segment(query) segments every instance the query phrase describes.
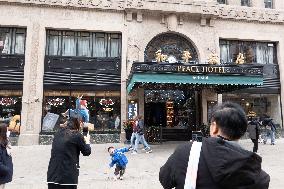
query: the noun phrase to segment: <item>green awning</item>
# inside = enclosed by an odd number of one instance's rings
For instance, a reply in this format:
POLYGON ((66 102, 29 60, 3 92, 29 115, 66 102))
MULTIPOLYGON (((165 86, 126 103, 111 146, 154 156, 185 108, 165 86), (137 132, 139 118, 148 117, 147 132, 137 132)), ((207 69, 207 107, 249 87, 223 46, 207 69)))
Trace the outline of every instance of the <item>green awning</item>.
POLYGON ((261 76, 240 76, 242 75, 235 76, 229 75, 231 76, 225 75, 199 75, 177 74, 167 74, 145 73, 134 73, 131 78, 128 84, 127 89, 128 93, 131 92, 131 91, 136 83, 151 83, 172 84, 195 84, 216 85, 253 85, 251 86, 259 85, 263 85, 263 77, 261 76))

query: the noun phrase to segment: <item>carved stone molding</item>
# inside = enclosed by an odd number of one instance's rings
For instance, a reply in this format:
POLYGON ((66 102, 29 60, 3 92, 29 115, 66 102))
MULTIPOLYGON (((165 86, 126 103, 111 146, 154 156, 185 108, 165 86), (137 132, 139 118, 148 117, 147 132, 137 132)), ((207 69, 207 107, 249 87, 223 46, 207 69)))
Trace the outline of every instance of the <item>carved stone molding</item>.
POLYGON ((94 9, 121 10, 130 10, 134 12, 149 11, 153 11, 162 13, 165 12, 172 12, 184 14, 198 14, 202 17, 211 18, 231 19, 235 20, 252 21, 275 23, 284 23, 284 11, 280 10, 272 9, 266 9, 254 7, 245 7, 239 6, 221 5, 217 4, 212 1, 208 1, 204 0, 203 1, 187 0, 0 0, 0 3, 20 3, 30 5, 42 5, 62 7, 68 7, 87 8, 94 9))

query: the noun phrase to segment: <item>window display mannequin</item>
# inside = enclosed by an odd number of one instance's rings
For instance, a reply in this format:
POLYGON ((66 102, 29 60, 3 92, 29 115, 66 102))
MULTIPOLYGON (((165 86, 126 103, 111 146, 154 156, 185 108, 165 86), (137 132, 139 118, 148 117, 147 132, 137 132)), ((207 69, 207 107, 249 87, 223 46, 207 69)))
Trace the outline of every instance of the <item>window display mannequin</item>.
POLYGON ((74 109, 69 109, 65 112, 61 114, 65 117, 68 116, 74 118, 78 118, 83 119, 81 120, 85 123, 89 123, 89 111, 87 107, 87 102, 86 100, 82 100, 83 94, 80 98, 78 95, 76 102, 76 108, 74 109))

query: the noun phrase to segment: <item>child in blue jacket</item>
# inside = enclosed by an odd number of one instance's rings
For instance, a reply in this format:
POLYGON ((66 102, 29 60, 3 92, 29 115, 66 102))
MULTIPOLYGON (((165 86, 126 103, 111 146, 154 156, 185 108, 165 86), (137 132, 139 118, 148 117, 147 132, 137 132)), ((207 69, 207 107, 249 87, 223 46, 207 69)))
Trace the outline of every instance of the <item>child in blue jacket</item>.
POLYGON ((110 169, 111 168, 115 165, 116 165, 115 172, 114 171, 115 177, 115 179, 120 178, 118 179, 123 180, 123 176, 125 172, 126 166, 128 162, 128 160, 124 153, 129 151, 129 148, 123 148, 115 149, 114 147, 110 147, 109 146, 108 151, 111 157, 111 163, 109 165, 110 169))

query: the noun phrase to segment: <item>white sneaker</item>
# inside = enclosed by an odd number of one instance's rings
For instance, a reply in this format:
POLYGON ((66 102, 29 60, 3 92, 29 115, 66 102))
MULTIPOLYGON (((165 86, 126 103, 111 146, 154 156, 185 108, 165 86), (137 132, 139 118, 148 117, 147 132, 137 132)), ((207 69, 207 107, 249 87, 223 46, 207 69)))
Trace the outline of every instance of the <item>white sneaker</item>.
POLYGON ((119 176, 121 177, 118 179, 123 180, 124 179, 123 176, 119 176))
POLYGON ((148 149, 142 148, 142 151, 146 151, 148 149))
POLYGON ((148 153, 152 153, 152 149, 149 149, 145 152, 148 153))
POLYGON ((130 154, 135 155, 138 153, 136 151, 131 151, 133 152, 130 154))

